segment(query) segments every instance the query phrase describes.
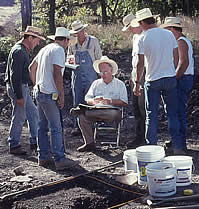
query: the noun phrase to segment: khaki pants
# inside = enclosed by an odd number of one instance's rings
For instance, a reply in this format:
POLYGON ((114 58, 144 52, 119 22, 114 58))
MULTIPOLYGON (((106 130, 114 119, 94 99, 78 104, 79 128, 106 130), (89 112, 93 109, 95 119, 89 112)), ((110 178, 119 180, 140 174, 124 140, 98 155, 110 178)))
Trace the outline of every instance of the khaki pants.
POLYGON ((84 114, 80 114, 78 117, 78 124, 80 128, 85 144, 89 144, 94 142, 94 135, 92 127, 94 122, 101 121, 113 122, 114 120, 117 124, 118 123, 121 121, 122 113, 121 115, 121 110, 113 109, 93 109, 91 110, 86 110, 84 114))

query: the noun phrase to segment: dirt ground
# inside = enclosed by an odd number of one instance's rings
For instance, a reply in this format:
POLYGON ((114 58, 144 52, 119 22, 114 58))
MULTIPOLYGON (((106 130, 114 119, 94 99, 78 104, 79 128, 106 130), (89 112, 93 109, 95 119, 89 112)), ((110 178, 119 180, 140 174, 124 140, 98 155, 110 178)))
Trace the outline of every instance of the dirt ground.
MULTIPOLYGON (((0 131, 1 135, 0 146, 0 209, 96 209, 102 209, 115 208, 128 209, 133 208, 140 209, 149 207, 146 203, 148 192, 147 186, 142 186, 135 183, 131 185, 122 184, 117 181, 117 177, 124 175, 124 166, 121 162, 123 157, 123 153, 127 148, 127 144, 135 139, 135 123, 131 108, 132 102, 130 96, 130 90, 128 85, 127 85, 129 96, 129 107, 124 109, 124 120, 121 132, 120 147, 116 148, 108 146, 101 145, 99 139, 97 150, 93 152, 80 153, 76 151, 77 147, 82 144, 82 140, 81 136, 71 136, 72 126, 72 118, 69 114, 69 110, 72 105, 71 100, 71 96, 69 74, 66 74, 64 82, 66 97, 66 104, 63 112, 64 128, 64 139, 66 156, 71 159, 79 161, 79 165, 73 169, 56 173, 54 163, 48 168, 38 167, 36 153, 32 153, 29 148, 27 124, 24 127, 21 142, 28 152, 28 156, 22 157, 14 156, 8 153, 7 139, 8 135, 11 112, 11 106, 9 105, 1 109, 0 116, 0 131), (24 170, 18 175, 14 171, 19 165, 24 170), (105 168, 113 163, 116 165, 105 168), (18 176, 18 180, 12 179, 18 176), (23 180, 19 179, 23 175, 23 180)), ((191 185, 186 187, 178 187, 176 196, 183 196, 183 190, 188 188, 192 189, 194 194, 199 193, 199 167, 198 162, 199 154, 199 128, 198 124, 199 108, 198 102, 199 94, 198 76, 196 76, 193 90, 189 102, 187 110, 188 114, 188 138, 187 142, 188 152, 186 154, 193 157, 194 166, 191 185)), ((118 62, 124 61, 122 66, 119 66, 123 72, 119 75, 127 83, 131 62, 129 58, 131 51, 127 52, 117 52, 108 55, 118 62)), ((159 123, 159 144, 164 146, 165 141, 169 139, 167 132, 167 121, 161 108, 160 110, 159 123)), ((5 85, 0 85, 0 107, 6 101, 5 90, 5 85)), ((1 6, 6 6, 6 3, 12 6, 12 1, 1 0, 0 8, 0 20, 2 20, 2 13, 6 8, 1 6)), ((172 204, 176 206, 181 204, 185 205, 196 204, 197 202, 191 201, 183 201, 172 204)), ((5 65, 1 63, 0 68, 0 74, 3 76, 5 65)), ((16 13, 7 18, 3 18, 5 20, 11 20, 16 13)), ((1 23, 1 27, 5 28, 5 24, 1 23)))

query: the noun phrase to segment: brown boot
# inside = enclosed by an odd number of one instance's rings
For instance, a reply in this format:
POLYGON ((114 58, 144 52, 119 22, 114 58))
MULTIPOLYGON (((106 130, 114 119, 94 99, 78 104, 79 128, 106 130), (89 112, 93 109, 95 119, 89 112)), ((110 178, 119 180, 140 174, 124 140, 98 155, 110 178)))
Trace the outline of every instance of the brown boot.
POLYGON ((95 144, 93 143, 95 142, 89 144, 85 144, 77 148, 77 151, 81 152, 85 152, 94 151, 96 148, 95 144))
POLYGON ((27 154, 26 150, 21 147, 22 146, 18 146, 13 148, 9 147, 9 153, 15 155, 26 155, 27 154))
POLYGON ((65 158, 65 159, 58 162, 55 162, 55 166, 57 171, 60 171, 71 168, 78 165, 79 162, 77 161, 75 161, 68 159, 65 158))

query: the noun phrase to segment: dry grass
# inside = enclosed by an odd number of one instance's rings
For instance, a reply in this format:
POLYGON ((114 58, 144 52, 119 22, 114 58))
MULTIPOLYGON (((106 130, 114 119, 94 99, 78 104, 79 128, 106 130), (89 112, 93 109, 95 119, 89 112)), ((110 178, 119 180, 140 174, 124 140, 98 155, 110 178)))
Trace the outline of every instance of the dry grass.
POLYGON ((94 24, 96 25, 90 25, 88 28, 88 30, 89 34, 93 35, 99 39, 102 47, 103 48, 107 50, 118 49, 124 50, 127 49, 132 48, 132 34, 128 32, 123 32, 122 29, 122 25, 120 24, 114 24, 106 26, 104 25, 98 25, 94 24))
MULTIPOLYGON (((132 48, 132 36, 133 35, 128 32, 122 32, 122 25, 123 24, 119 23, 117 24, 113 24, 105 26, 105 25, 98 24, 90 25, 87 29, 89 34, 93 35, 99 39, 102 47, 103 48, 108 50, 119 49, 123 50, 132 48)), ((183 16, 181 18, 182 22, 184 26, 183 31, 187 37, 191 40, 195 51, 199 51, 199 17, 191 18, 183 16)))

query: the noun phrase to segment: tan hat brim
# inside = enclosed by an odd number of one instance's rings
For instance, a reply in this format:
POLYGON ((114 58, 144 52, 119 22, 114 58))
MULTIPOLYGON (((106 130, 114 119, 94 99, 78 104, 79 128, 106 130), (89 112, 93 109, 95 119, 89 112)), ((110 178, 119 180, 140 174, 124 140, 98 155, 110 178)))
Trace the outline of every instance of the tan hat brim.
POLYGON ((124 32, 130 27, 130 23, 129 25, 123 27, 122 30, 124 32))
POLYGON ((54 41, 55 39, 55 35, 51 35, 47 36, 47 38, 54 41))
MULTIPOLYGON (((55 39, 55 35, 50 35, 46 37, 54 41, 55 39)), ((69 36, 65 37, 71 40, 77 39, 75 37, 71 36, 69 36)))
POLYGON ((99 73, 100 73, 99 69, 99 65, 102 63, 109 63, 112 67, 113 68, 112 75, 113 75, 117 74, 118 70, 118 66, 115 61, 109 59, 107 60, 98 60, 94 61, 93 66, 96 72, 99 73))
POLYGON ((158 27, 164 28, 169 27, 176 27, 183 28, 184 26, 177 24, 167 23, 169 24, 162 24, 158 27))
POLYGON ((45 38, 41 36, 31 32, 20 32, 21 37, 22 36, 26 35, 30 35, 36 37, 37 37, 43 40, 47 40, 45 38))
POLYGON ((70 34, 75 34, 79 32, 88 26, 88 24, 84 24, 83 27, 79 28, 81 29, 75 30, 70 30, 70 32, 69 30, 70 34))
POLYGON ((152 15, 140 18, 136 18, 137 23, 138 22, 145 19, 151 18, 151 17, 156 18, 161 15, 159 14, 157 15, 152 15))

